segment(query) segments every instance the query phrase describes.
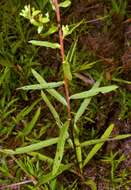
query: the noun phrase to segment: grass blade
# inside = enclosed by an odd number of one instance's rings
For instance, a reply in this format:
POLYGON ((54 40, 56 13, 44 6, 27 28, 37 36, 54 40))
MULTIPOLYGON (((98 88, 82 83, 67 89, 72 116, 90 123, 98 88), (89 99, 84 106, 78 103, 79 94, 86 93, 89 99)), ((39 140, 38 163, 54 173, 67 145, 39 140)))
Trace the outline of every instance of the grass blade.
POLYGON ((58 170, 53 176, 52 173, 53 172, 51 172, 46 175, 41 176, 39 180, 39 184, 41 185, 49 182, 65 171, 69 169, 71 166, 71 164, 66 164, 68 165, 61 165, 58 170))
POLYGON ((101 143, 107 141, 121 140, 131 137, 131 134, 122 134, 124 135, 119 135, 113 138, 107 138, 95 139, 86 141, 81 143, 81 146, 84 147, 96 144, 101 143))
POLYGON ((59 169, 63 156, 64 152, 64 147, 67 135, 69 124, 69 122, 65 122, 62 128, 61 129, 59 139, 57 144, 57 148, 55 157, 53 166, 52 175, 55 175, 59 169))
POLYGON ((36 112, 33 118, 32 119, 25 127, 22 131, 22 132, 24 135, 25 136, 29 134, 31 132, 35 125, 38 119, 39 119, 40 113, 41 108, 39 107, 36 112))
MULTIPOLYGON (((102 143, 96 144, 89 153, 84 161, 83 166, 84 167, 93 157, 99 150, 102 146, 104 143, 103 141, 102 143)), ((110 135, 114 127, 114 124, 113 124, 109 125, 109 126, 101 137, 101 139, 106 138, 108 138, 110 135)))

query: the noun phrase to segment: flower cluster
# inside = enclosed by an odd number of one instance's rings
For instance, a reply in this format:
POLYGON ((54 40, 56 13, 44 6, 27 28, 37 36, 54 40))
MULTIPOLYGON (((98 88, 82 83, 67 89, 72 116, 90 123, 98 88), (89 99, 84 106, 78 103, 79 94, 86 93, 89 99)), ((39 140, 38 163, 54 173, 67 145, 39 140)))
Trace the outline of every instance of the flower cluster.
POLYGON ((41 34, 41 32, 43 28, 43 24, 45 24, 49 22, 50 21, 48 11, 44 16, 44 18, 40 10, 35 10, 34 6, 32 9, 30 6, 31 5, 25 5, 23 10, 21 11, 20 15, 30 20, 30 23, 39 28, 37 30, 39 34, 40 32, 41 34))

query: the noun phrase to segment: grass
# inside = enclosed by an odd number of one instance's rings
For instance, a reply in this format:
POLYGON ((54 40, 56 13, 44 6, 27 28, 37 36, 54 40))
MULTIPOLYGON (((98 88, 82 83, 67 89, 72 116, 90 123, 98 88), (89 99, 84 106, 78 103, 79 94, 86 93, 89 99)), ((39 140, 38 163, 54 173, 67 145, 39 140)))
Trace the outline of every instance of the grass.
MULTIPOLYGON (((130 118, 131 114, 130 91, 131 78, 129 74, 130 68, 127 71, 123 65, 123 56, 128 48, 125 43, 129 44, 130 40, 126 35, 126 29, 125 21, 129 20, 131 15, 129 9, 130 5, 129 1, 104 1, 98 0, 87 4, 87 0, 80 3, 76 0, 72 2, 71 6, 65 8, 65 6, 70 5, 70 0, 60 4, 61 13, 61 19, 64 24, 63 30, 64 35, 57 28, 58 14, 56 19, 55 11, 52 10, 52 5, 48 0, 44 1, 40 0, 32 1, 2 0, 0 3, 1 8, 0 13, 0 22, 1 26, 0 31, 0 97, 0 189, 17 189, 15 188, 34 190, 61 190, 110 189, 130 189, 129 166, 128 162, 130 151, 128 147, 123 144, 125 143, 129 144, 130 132, 130 118), (28 20, 24 18, 19 14, 27 3, 42 11, 44 16, 49 11, 50 21, 46 21, 41 34, 38 34, 41 29, 41 25, 33 26, 28 20), (106 46, 103 46, 102 37, 105 39, 106 46), (119 39, 113 38, 119 33, 119 39), (62 47, 63 41, 65 45, 63 50, 62 47), (86 8, 88 11, 84 12, 86 8)), ((39 13, 35 19, 39 20, 39 13)), ((58 13, 57 4, 54 4, 58 13)))

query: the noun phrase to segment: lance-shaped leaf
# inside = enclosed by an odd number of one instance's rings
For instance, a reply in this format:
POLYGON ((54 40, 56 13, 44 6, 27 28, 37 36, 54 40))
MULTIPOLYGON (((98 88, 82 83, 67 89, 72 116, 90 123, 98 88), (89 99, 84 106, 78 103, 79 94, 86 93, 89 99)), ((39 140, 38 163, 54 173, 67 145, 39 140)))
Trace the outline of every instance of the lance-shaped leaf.
MULTIPOLYGON (((67 103, 64 97, 59 93, 55 90, 53 89, 46 89, 46 91, 50 94, 56 99, 64 105, 67 106, 67 103)), ((41 85, 46 84, 47 84, 47 83, 39 73, 38 73, 33 69, 32 68, 32 73, 36 79, 41 85)))
POLYGON ((29 134, 31 132, 35 125, 38 119, 39 119, 40 113, 41 108, 39 107, 36 111, 36 112, 32 119, 25 127, 22 131, 22 132, 24 135, 25 136, 29 134))
POLYGON ((67 135, 69 124, 69 122, 65 122, 63 126, 60 131, 60 133, 59 140, 58 140, 56 153, 53 166, 52 175, 55 175, 59 169, 64 153, 64 148, 67 135))
POLYGON ((33 144, 27 146, 21 147, 15 149, 14 154, 20 154, 27 153, 41 149, 45 147, 47 147, 57 143, 59 139, 60 138, 52 138, 52 139, 41 141, 37 143, 33 143, 33 144))
MULTIPOLYGON (((99 143, 94 146, 91 150, 86 157, 85 161, 84 159, 83 168, 93 157, 100 149, 104 143, 104 142, 100 143, 99 143)), ((110 135, 114 127, 114 124, 113 124, 109 125, 109 126, 101 137, 101 139, 105 138, 109 138, 110 135)))
POLYGON ((60 86, 64 84, 64 82, 62 81, 58 82, 54 82, 43 84, 39 84, 29 85, 18 88, 18 89, 27 90, 37 90, 48 89, 52 89, 60 86))
POLYGON ((63 63, 63 67, 64 75, 70 82, 72 80, 72 76, 70 68, 70 64, 66 58, 64 62, 63 63))
POLYGON ((31 43, 33 45, 38 46, 42 46, 54 49, 60 49, 60 44, 46 41, 30 40, 32 41, 29 41, 29 43, 31 43))
MULTIPOLYGON (((75 116, 74 121, 76 124, 77 122, 85 111, 91 100, 91 97, 84 99, 79 108, 75 116)), ((100 79, 97 81, 96 82, 93 86, 92 89, 98 88, 100 85, 102 78, 101 76, 100 79)))
POLYGON ((112 91, 117 89, 119 87, 115 85, 111 85, 109 86, 101 87, 93 89, 91 89, 87 91, 80 93, 75 94, 70 97, 70 99, 79 99, 88 98, 96 95, 100 93, 108 93, 112 91))
POLYGON ((51 112, 59 128, 61 128, 62 127, 62 123, 60 119, 59 115, 54 107, 51 103, 48 98, 43 91, 41 91, 41 95, 43 99, 47 105, 51 112))

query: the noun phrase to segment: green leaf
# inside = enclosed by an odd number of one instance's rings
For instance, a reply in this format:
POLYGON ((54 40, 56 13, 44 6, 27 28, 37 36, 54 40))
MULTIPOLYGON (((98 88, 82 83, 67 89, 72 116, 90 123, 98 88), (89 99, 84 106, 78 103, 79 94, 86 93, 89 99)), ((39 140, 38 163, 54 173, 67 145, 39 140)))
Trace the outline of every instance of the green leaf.
POLYGON ((20 154, 27 153, 37 150, 42 149, 42 148, 50 146, 57 143, 59 139, 60 138, 52 138, 52 139, 41 141, 37 143, 32 144, 24 147, 16 148, 14 152, 14 154, 20 154))
POLYGON ((70 50, 68 52, 66 59, 67 59, 69 63, 71 63, 73 59, 75 53, 78 40, 77 38, 72 44, 70 50))
POLYGON ((47 41, 42 41, 32 40, 28 42, 31 43, 33 45, 38 46, 42 46, 54 49, 58 49, 56 48, 60 49, 60 44, 56 43, 49 42, 47 41))
POLYGON ((119 82, 119 83, 123 83, 131 85, 131 81, 123 80, 124 79, 115 78, 113 77, 112 81, 119 82))
POLYGON ((52 25, 47 32, 46 32, 42 34, 39 35, 44 38, 52 34, 53 34, 58 31, 58 27, 53 25, 52 25))
POLYGON ((82 19, 79 23, 73 24, 73 27, 72 25, 68 25, 64 26, 65 25, 62 26, 63 34, 64 38, 69 35, 72 34, 73 31, 83 23, 83 21, 82 19))
POLYGON ((79 166, 79 167, 82 173, 82 154, 81 145, 79 139, 79 133, 77 133, 78 130, 75 131, 76 128, 77 130, 77 127, 75 123, 74 124, 74 132, 73 130, 74 137, 74 141, 76 152, 77 159, 79 166))
POLYGON ((67 135, 69 124, 69 122, 65 122, 63 126, 60 131, 60 134, 59 139, 57 145, 56 155, 55 155, 53 167, 52 171, 52 175, 55 175, 58 171, 64 154, 64 148, 67 135))
POLYGON ((123 139, 131 137, 131 134, 125 134, 121 135, 117 135, 116 137, 110 138, 106 138, 96 139, 90 140, 83 142, 82 142, 80 146, 85 147, 96 144, 101 143, 107 141, 123 140, 123 139))
POLYGON ((47 105, 51 112, 56 122, 60 129, 62 127, 62 123, 60 119, 59 115, 49 100, 43 91, 41 91, 41 95, 43 99, 47 105))
MULTIPOLYGON (((59 93, 55 90, 53 89, 46 89, 49 94, 50 94, 56 99, 64 105, 67 106, 67 103, 64 97, 59 93)), ((44 84, 48 84, 47 83, 39 73, 38 73, 33 69, 32 68, 32 72, 37 81, 42 85, 44 84)))
POLYGON ((18 88, 16 89, 20 90, 18 89, 27 90, 35 90, 50 89, 55 88, 60 86, 64 84, 64 82, 62 81, 58 82, 53 82, 45 84, 39 84, 29 85, 18 88))
POLYGON ((66 164, 68 165, 61 165, 57 171, 53 176, 52 173, 53 172, 51 172, 46 175, 41 176, 39 180, 39 184, 41 185, 49 182, 65 171, 69 169, 71 166, 71 164, 66 164))
MULTIPOLYGON (((75 116, 74 121, 76 124, 77 122, 83 114, 87 108, 87 107, 89 104, 91 100, 91 97, 89 98, 84 99, 84 100, 81 104, 75 116)), ((96 82, 93 86, 91 90, 99 87, 102 79, 102 77, 99 77, 101 78, 97 81, 96 82)))
POLYGON ((96 95, 100 93, 107 93, 117 89, 119 87, 115 85, 110 85, 112 86, 98 87, 100 88, 91 89, 87 91, 80 93, 75 94, 70 97, 70 99, 79 99, 88 98, 96 95))
POLYGON ((70 68, 70 65, 67 59, 63 62, 63 67, 64 75, 70 82, 72 80, 72 76, 70 68))
POLYGON ((60 3, 59 6, 60 7, 61 7, 65 8, 70 6, 71 5, 71 1, 69 0, 65 0, 65 1, 60 3))
POLYGON ((32 119, 25 127, 22 131, 22 132, 25 136, 29 134, 31 132, 35 125, 38 119, 39 119, 40 113, 41 108, 39 107, 36 112, 33 118, 32 119))
POLYGON ((90 186, 91 190, 97 190, 97 188, 96 183, 91 179, 89 179, 85 182, 83 183, 86 184, 89 188, 90 186))
MULTIPOLYGON (((85 161, 84 159, 83 167, 92 159, 95 154, 99 151, 102 146, 103 146, 104 142, 101 142, 103 143, 96 144, 88 154, 86 157, 85 161)), ((114 124, 113 124, 109 125, 109 126, 101 137, 101 139, 106 138, 108 138, 110 135, 114 127, 114 124)))
POLYGON ((18 124, 23 118, 29 114, 38 103, 40 100, 39 98, 38 101, 37 99, 34 103, 33 102, 31 106, 27 106, 19 112, 15 118, 13 118, 16 124, 18 124))

